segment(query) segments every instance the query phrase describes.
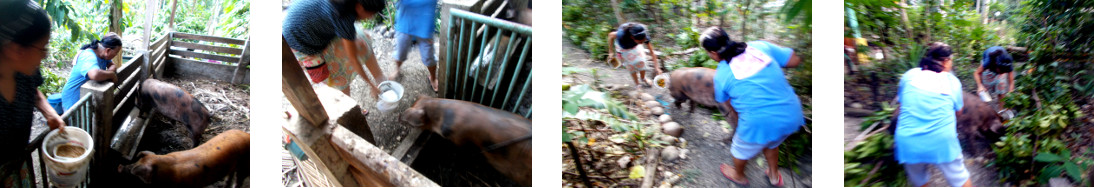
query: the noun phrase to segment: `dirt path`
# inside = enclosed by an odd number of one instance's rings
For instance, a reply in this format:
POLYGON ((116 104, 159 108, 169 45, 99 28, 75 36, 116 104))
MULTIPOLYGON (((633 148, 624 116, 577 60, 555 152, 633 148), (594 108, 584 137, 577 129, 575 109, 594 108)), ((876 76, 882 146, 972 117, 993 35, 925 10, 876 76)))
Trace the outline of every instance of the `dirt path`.
MULTIPOLYGON (((684 174, 683 180, 676 184, 683 187, 734 187, 738 186, 721 175, 718 166, 723 163, 732 164, 729 148, 730 143, 727 139, 729 135, 728 131, 712 118, 710 110, 701 108, 695 110, 695 113, 688 114, 676 108, 666 108, 667 113, 677 122, 684 126, 685 130, 681 138, 687 141, 687 146, 683 148, 688 150, 685 158, 661 167, 675 174, 684 174)), ((591 69, 595 68, 600 76, 599 80, 604 84, 623 88, 618 90, 624 93, 635 89, 634 82, 624 68, 614 69, 602 61, 592 60, 587 52, 583 51, 564 39, 562 51, 564 67, 577 67, 591 69)), ((811 187, 811 156, 798 161, 802 173, 796 173, 785 167, 780 168, 786 187, 811 187)), ((762 170, 767 169, 766 164, 762 159, 753 159, 746 168, 746 175, 750 182, 750 187, 770 187, 762 170)), ((562 83, 589 84, 595 80, 590 73, 579 73, 571 76, 563 76, 562 83)), ((654 88, 641 88, 640 91, 649 93, 660 99, 671 103, 673 99, 669 96, 667 91, 654 88)), ((658 183, 665 177, 659 177, 658 183)))

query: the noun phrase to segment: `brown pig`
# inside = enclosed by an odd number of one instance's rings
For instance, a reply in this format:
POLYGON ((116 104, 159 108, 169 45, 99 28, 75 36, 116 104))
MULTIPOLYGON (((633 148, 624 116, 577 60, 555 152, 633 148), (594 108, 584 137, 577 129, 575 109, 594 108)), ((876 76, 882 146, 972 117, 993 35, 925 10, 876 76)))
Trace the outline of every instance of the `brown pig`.
POLYGON ((487 161, 500 172, 522 186, 531 186, 532 166, 531 120, 521 116, 475 103, 465 101, 419 96, 413 106, 402 113, 400 119, 409 126, 438 133, 458 146, 471 145, 482 149, 487 161))
POLYGON ((728 102, 724 103, 718 103, 714 96, 713 79, 717 71, 709 68, 696 67, 694 68, 683 68, 674 70, 670 73, 668 90, 675 101, 674 103, 676 107, 682 109, 680 104, 690 101, 690 108, 689 112, 693 112, 697 108, 696 104, 711 107, 717 107, 727 121, 735 130, 737 125, 737 113, 728 102))
POLYGON ((191 95, 180 87, 154 79, 147 79, 142 81, 140 86, 137 103, 138 108, 143 112, 150 112, 150 110, 154 110, 174 120, 179 121, 188 126, 194 147, 201 143, 201 136, 210 122, 211 114, 198 99, 191 95))
POLYGON ((235 182, 229 182, 239 184, 248 173, 249 157, 249 143, 250 137, 248 133, 238 130, 228 130, 216 136, 200 146, 189 150, 173 152, 165 155, 157 155, 149 151, 140 152, 142 156, 137 163, 118 167, 119 172, 125 174, 132 174, 147 184, 170 187, 198 187, 210 185, 235 172, 235 182))

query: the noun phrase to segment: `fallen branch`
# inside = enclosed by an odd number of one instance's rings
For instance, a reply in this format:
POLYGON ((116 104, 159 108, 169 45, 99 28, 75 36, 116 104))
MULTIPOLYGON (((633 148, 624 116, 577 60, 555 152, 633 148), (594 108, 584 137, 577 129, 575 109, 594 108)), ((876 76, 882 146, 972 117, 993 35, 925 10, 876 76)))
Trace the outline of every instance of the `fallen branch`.
MULTIPOLYGON (((596 176, 588 176, 589 178, 602 179, 606 179, 610 180, 615 179, 621 179, 628 178, 625 176, 614 177, 596 176)), ((569 172, 563 171, 564 174, 574 176, 579 176, 581 175, 571 172, 569 172)))
POLYGON ((880 161, 876 162, 874 167, 866 176, 862 181, 860 181, 859 185, 867 185, 864 183, 867 183, 879 169, 881 165, 882 165, 884 161, 880 161))
POLYGON ((640 187, 643 188, 651 188, 654 184, 654 180, 656 176, 656 171, 657 171, 656 167, 659 162, 660 152, 657 148, 651 147, 647 149, 646 158, 646 162, 645 167, 646 173, 644 178, 640 187))

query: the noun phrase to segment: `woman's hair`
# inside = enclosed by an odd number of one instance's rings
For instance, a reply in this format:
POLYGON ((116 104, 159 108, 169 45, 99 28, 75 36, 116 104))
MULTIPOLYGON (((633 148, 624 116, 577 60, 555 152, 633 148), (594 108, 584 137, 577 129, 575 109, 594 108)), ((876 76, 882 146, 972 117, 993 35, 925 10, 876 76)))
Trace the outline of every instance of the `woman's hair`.
POLYGON ((362 5, 364 10, 378 13, 385 9, 386 5, 385 0, 328 0, 335 7, 337 16, 344 17, 357 17, 356 11, 355 9, 357 5, 362 5))
POLYGON ((994 72, 998 73, 1002 73, 1011 72, 1012 68, 1011 64, 1013 60, 1009 56, 1003 55, 1005 50, 1000 49, 989 53, 989 64, 988 68, 994 72))
POLYGON ((732 41, 726 32, 720 28, 716 27, 711 27, 705 30, 704 30, 700 37, 701 46, 707 51, 714 51, 722 59, 730 59, 744 52, 747 46, 747 44, 743 42, 738 42, 732 41))
POLYGON ((122 40, 114 33, 112 32, 107 34, 99 40, 94 40, 89 43, 82 46, 80 50, 88 49, 89 48, 94 49, 98 49, 100 44, 104 47, 110 49, 116 49, 122 46, 122 40))
POLYGON ((36 41, 48 36, 51 32, 51 26, 50 21, 45 12, 41 7, 32 1, 28 1, 18 0, 19 1, 0 2, 0 46, 12 42, 26 46, 32 45, 36 41))
POLYGON ((930 70, 936 72, 942 72, 944 69, 943 62, 952 55, 952 51, 951 47, 945 44, 939 43, 932 43, 928 48, 926 53, 921 59, 919 63, 919 67, 925 70, 930 70))
POLYGON ((616 40, 618 41, 621 48, 626 49, 632 49, 639 44, 634 39, 646 39, 646 43, 649 43, 646 26, 639 23, 629 22, 621 25, 617 31, 617 36, 616 40))

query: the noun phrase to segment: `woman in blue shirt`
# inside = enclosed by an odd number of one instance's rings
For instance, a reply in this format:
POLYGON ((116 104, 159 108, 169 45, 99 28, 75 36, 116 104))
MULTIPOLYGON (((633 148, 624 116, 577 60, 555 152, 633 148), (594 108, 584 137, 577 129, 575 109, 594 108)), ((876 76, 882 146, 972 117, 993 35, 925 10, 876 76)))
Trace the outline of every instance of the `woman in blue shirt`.
POLYGON ((0 1, 0 151, 14 152, 0 156, 0 187, 33 187, 34 183, 30 172, 31 168, 24 162, 29 159, 24 150, 30 139, 31 129, 34 116, 33 109, 38 109, 46 119, 50 129, 54 129, 66 126, 61 118, 47 102, 46 97, 36 88, 44 82, 38 69, 42 60, 48 56, 48 45, 51 29, 50 22, 44 10, 34 2, 22 0, 16 1, 0 1))
POLYGON ((768 164, 769 169, 765 171, 771 184, 775 186, 783 186, 783 181, 778 169, 778 145, 805 123, 802 112, 801 103, 783 73, 782 67, 795 67, 800 63, 800 59, 794 53, 792 49, 776 45, 763 41, 755 41, 746 43, 732 41, 723 29, 712 27, 705 30, 700 38, 701 45, 712 59, 719 62, 714 80, 715 98, 718 103, 729 103, 738 113, 738 125, 731 146, 734 167, 722 163, 721 172, 725 177, 738 184, 749 184, 743 171, 748 160, 762 152, 768 164))
POLYGON ((80 89, 84 83, 90 80, 99 81, 117 81, 116 70, 118 65, 113 63, 111 59, 117 56, 122 49, 122 43, 120 38, 114 33, 109 33, 98 40, 94 40, 87 44, 81 47, 75 58, 71 73, 62 91, 62 109, 57 113, 62 113, 73 106, 81 98, 80 93, 80 89))
POLYGON ((951 49, 947 44, 936 43, 929 46, 927 53, 920 61, 919 66, 904 73, 899 84, 898 100, 901 104, 897 127, 894 136, 896 156, 897 161, 904 165, 909 179, 913 186, 925 186, 930 177, 927 165, 934 165, 941 170, 951 186, 971 186, 968 172, 964 166, 961 151, 956 132, 956 117, 960 115, 960 110, 963 105, 961 83, 950 71, 952 67, 951 49))

